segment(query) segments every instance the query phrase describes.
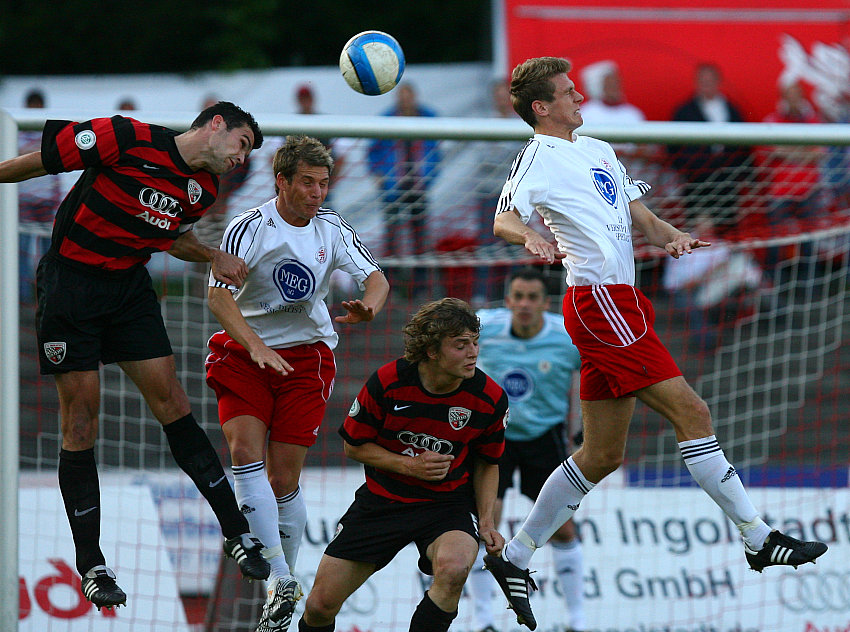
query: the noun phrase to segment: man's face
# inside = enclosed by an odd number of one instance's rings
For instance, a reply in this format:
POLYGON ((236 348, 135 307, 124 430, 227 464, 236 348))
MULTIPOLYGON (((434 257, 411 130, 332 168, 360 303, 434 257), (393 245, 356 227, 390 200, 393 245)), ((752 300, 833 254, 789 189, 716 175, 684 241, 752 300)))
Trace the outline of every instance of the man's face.
POLYGON ((299 161, 297 169, 290 182, 281 174, 276 174, 276 183, 279 190, 277 208, 284 220, 295 226, 306 226, 317 214, 327 195, 330 177, 328 167, 307 165, 303 161, 299 161))
POLYGON ((583 124, 583 119, 580 110, 580 105, 585 98, 575 89, 575 85, 565 72, 553 77, 552 81, 555 86, 553 101, 540 101, 544 105, 549 124, 559 129, 575 130, 583 124))
POLYGON ((512 325, 519 330, 540 328, 543 321, 543 314, 548 306, 548 296, 542 283, 538 280, 531 280, 516 278, 511 282, 505 298, 505 304, 512 314, 512 325))
POLYGON ((460 379, 468 379, 474 376, 479 349, 479 334, 467 331, 460 335, 443 338, 439 348, 430 358, 435 364, 437 370, 447 376, 460 379))
POLYGON ((245 125, 228 130, 225 121, 220 115, 216 115, 210 123, 213 130, 209 143, 209 149, 205 169, 210 172, 219 175, 225 174, 239 165, 243 164, 250 154, 254 143, 254 135, 249 126, 245 125))

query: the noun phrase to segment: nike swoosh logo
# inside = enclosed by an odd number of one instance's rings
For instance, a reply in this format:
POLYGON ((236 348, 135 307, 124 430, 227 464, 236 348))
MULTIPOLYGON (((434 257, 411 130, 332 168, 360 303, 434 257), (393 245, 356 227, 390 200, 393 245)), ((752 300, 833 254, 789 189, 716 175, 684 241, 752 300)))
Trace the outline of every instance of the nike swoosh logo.
POLYGON ((145 163, 145 164, 142 165, 142 169, 143 168, 151 170, 155 170, 159 168, 156 166, 145 163))
POLYGON ((223 475, 221 478, 214 482, 209 483, 209 487, 211 488, 216 486, 223 481, 226 477, 226 475, 223 475))
POLYGON ((396 411, 404 410, 404 409, 412 407, 410 406, 412 405, 401 406, 395 405, 393 410, 396 411))
POLYGON ((83 511, 80 511, 76 509, 75 510, 74 514, 76 517, 80 517, 85 515, 97 509, 97 506, 95 506, 90 508, 83 511))

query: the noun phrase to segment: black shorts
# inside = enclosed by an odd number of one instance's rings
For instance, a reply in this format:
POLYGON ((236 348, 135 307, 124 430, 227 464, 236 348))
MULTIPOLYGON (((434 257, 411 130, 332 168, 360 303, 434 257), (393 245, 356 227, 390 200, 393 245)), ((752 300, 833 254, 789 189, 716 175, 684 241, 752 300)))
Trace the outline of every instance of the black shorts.
POLYGON ((505 440, 505 450, 499 462, 499 480, 498 497, 503 499, 507 489, 513 486, 513 476, 516 469, 520 469, 520 492, 532 500, 536 499, 545 481, 555 468, 569 456, 564 434, 564 426, 559 424, 551 428, 540 437, 527 441, 519 441, 505 440))
POLYGON ((433 575, 433 569, 426 553, 428 546, 440 536, 450 531, 463 531, 478 541, 478 522, 474 502, 470 499, 408 503, 392 501, 376 495, 369 491, 365 484, 356 491, 355 500, 339 521, 335 534, 325 550, 326 555, 341 559, 376 564, 376 571, 386 566, 408 543, 415 543, 419 552, 418 567, 424 574, 433 575))
POLYGON ((37 274, 38 305, 36 315, 36 326, 41 374, 55 374, 73 371, 98 370, 100 362, 107 364, 122 361, 142 360, 173 355, 158 303, 147 268, 141 266, 125 274, 109 276, 94 271, 89 272, 67 264, 48 254, 39 263, 37 274))

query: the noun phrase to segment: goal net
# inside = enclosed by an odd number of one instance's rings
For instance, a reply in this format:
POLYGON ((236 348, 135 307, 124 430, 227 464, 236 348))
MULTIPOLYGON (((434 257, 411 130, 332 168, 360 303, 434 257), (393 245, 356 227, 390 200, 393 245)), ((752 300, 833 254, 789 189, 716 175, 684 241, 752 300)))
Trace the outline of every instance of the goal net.
MULTIPOLYGON (((714 244, 677 262, 636 238, 637 285, 654 301, 657 329, 689 381, 711 407, 718 439, 765 519, 795 537, 824 540, 832 549, 815 566, 750 573, 736 529, 693 483, 682 462, 671 427, 640 403, 632 423, 624 466, 589 494, 576 518, 585 558, 585 590, 589 629, 612 631, 821 631, 847 625, 850 542, 848 485, 850 366, 846 322, 850 222, 848 153, 843 144, 808 146, 803 135, 739 147, 727 137, 728 160, 717 160, 718 142, 710 127, 690 126, 688 144, 662 124, 653 138, 630 139, 618 129, 616 149, 631 175, 653 185, 643 200, 663 218, 714 244)), ((127 608, 100 614, 80 598, 70 535, 55 477, 60 442, 58 405, 53 381, 37 375, 32 273, 50 235, 50 212, 73 179, 47 177, 21 187, 20 420, 20 630, 254 630, 262 603, 262 589, 239 579, 235 563, 222 559, 219 527, 188 479, 175 467, 163 433, 130 380, 115 365, 102 368, 102 418, 96 451, 103 495, 102 548, 129 596, 127 608)), ((302 483, 309 520, 296 572, 308 592, 321 554, 362 479, 362 469, 345 457, 337 430, 358 390, 373 370, 402 354, 401 326, 424 301, 454 295, 482 308, 501 306, 507 275, 530 261, 520 248, 496 242, 491 233, 494 204, 524 134, 489 133, 488 121, 471 121, 464 134, 438 132, 415 120, 394 139, 370 141, 360 129, 310 128, 303 117, 265 125, 267 144, 251 156, 248 170, 224 181, 224 195, 196 228, 203 240, 216 242, 229 218, 274 196, 271 158, 285 130, 302 129, 328 141, 338 166, 326 205, 342 214, 380 261, 392 285, 387 306, 374 322, 340 331, 335 389, 316 445, 309 450, 302 483)), ((196 415, 229 466, 212 391, 205 385, 203 365, 208 337, 219 328, 205 304, 208 269, 161 255, 149 264, 177 360, 178 372, 196 415)), ((381 632, 404 629, 428 582, 416 571, 416 550, 409 547, 349 599, 337 620, 337 631, 381 632)), ((564 630, 568 618, 547 547, 531 560, 539 590, 531 599, 541 631, 564 630)), ((532 503, 509 490, 501 530, 508 537, 517 530, 532 503)), ((340 302, 360 295, 345 275, 335 278, 328 301, 334 314, 343 313, 340 302)), ((474 631, 470 598, 464 593, 453 631, 474 631)), ((556 308, 563 290, 563 268, 543 265, 556 308)), ((505 632, 519 629, 497 596, 496 628, 505 632)), ((566 431, 571 438, 581 427, 574 413, 566 431)), ((38 133, 21 131, 22 147, 38 133)))

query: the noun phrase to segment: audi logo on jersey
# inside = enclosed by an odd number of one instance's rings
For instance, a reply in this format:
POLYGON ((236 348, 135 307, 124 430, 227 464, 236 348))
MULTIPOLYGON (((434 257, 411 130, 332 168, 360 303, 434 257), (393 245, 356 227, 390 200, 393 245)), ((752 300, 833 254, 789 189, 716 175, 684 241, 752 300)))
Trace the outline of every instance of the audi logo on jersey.
POLYGON ((182 208, 177 199, 162 193, 150 187, 145 187, 139 193, 139 199, 142 205, 168 217, 175 218, 182 213, 182 208))
POLYGON ((440 439, 424 433, 414 433, 404 429, 397 434, 397 439, 402 443, 413 447, 436 452, 447 455, 452 453, 453 445, 451 441, 440 439))

